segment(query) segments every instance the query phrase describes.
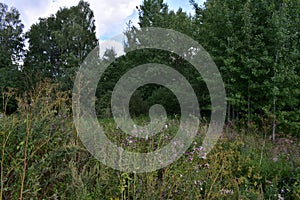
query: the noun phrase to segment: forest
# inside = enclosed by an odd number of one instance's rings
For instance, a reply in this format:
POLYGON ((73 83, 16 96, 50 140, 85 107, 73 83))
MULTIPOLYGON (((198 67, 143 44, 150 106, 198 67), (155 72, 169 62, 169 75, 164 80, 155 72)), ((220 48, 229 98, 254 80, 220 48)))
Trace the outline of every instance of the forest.
MULTIPOLYGON (((0 160, 1 182, 0 199, 97 199, 118 200, 141 199, 300 199, 300 11, 300 0, 206 0, 203 5, 196 0, 188 0, 194 12, 190 15, 181 9, 171 10, 163 0, 143 0, 142 4, 136 6, 138 14, 138 25, 128 21, 124 35, 124 55, 118 57, 114 48, 106 49, 104 55, 97 58, 97 66, 109 64, 99 81, 95 94, 95 113, 108 138, 128 151, 139 152, 150 152, 167 145, 180 128, 181 104, 171 90, 166 87, 155 84, 148 84, 138 88, 131 96, 129 106, 130 115, 138 125, 149 125, 149 110, 153 105, 161 104, 168 115, 163 131, 150 138, 140 138, 125 134, 115 123, 111 103, 115 86, 123 75, 135 67, 149 63, 157 63, 169 66, 184 76, 190 84, 196 95, 200 114, 198 132, 192 143, 183 155, 172 163, 160 169, 145 173, 126 172, 113 169, 96 159, 83 143, 78 135, 72 116, 72 100, 74 83, 80 67, 84 65, 89 54, 98 47, 99 43, 96 34, 96 23, 94 13, 88 2, 81 0, 76 6, 60 8, 56 13, 46 18, 40 18, 26 33, 17 9, 0 2, 0 160), (141 45, 140 30, 149 27, 158 27, 179 32, 199 43, 210 55, 220 73, 226 92, 226 115, 221 137, 208 155, 201 155, 202 144, 213 112, 210 92, 204 79, 185 58, 173 52, 150 48, 130 51, 134 47, 141 45)), ((179 80, 175 80, 172 86, 180 88, 179 80)), ((150 67, 144 75, 153 73, 150 67)), ((178 40, 171 45, 182 45, 178 40)), ((190 96, 186 91, 182 91, 183 96, 190 96)), ((189 107, 194 111, 193 103, 189 107)))

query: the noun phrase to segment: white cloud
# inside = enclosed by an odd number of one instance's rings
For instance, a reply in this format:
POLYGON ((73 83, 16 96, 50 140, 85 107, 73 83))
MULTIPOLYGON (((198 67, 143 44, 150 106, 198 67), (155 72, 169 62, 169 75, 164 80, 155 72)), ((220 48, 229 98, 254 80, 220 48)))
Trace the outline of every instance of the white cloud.
MULTIPOLYGON (((100 53, 102 56, 106 49, 113 48, 116 52, 118 57, 124 54, 123 41, 119 34, 122 34, 125 30, 128 22, 131 21, 133 25, 137 26, 138 22, 138 15, 136 7, 142 4, 143 0, 84 0, 90 4, 90 8, 93 10, 95 18, 96 32, 97 36, 100 40, 100 53)), ((80 0, 1 0, 10 7, 12 6, 16 8, 20 11, 22 23, 25 25, 24 31, 28 31, 31 25, 38 22, 38 18, 44 18, 48 17, 52 14, 54 14, 62 7, 67 7, 76 6, 80 0)), ((177 10, 180 6, 188 13, 193 12, 188 0, 164 0, 169 6, 169 10, 177 10)), ((201 5, 205 0, 199 0, 201 5)))
MULTIPOLYGON (((126 22, 130 19, 127 18, 132 15, 135 11, 136 7, 142 3, 142 0, 109 0, 111 1, 103 0, 88 0, 90 6, 94 13, 96 24, 96 31, 99 38, 111 34, 117 34, 123 31, 126 26, 126 22)), ((56 3, 58 5, 65 5, 68 7, 72 5, 77 5, 78 0, 68 0, 70 1, 62 0, 57 0, 56 3)))
MULTIPOLYGON (((131 15, 135 12, 137 6, 141 4, 143 0, 109 0, 111 1, 103 0, 87 0, 90 4, 91 9, 93 10, 96 22, 97 34, 98 37, 104 36, 110 34, 116 34, 121 32, 126 28, 126 23, 131 15)), ((20 11, 21 15, 21 19, 25 26, 25 31, 29 30, 30 26, 34 23, 38 22, 39 17, 44 18, 56 13, 60 7, 69 7, 78 5, 79 0, 32 0, 28 1, 20 0, 3 0, 4 3, 10 6, 16 7, 20 11)))
POLYGON ((121 56, 125 54, 124 52, 124 48, 122 43, 118 41, 114 40, 104 40, 106 41, 101 41, 99 42, 100 46, 100 57, 103 57, 104 54, 107 49, 114 49, 117 55, 117 57, 121 56))
MULTIPOLYGON (((122 45, 122 41, 118 41, 114 40, 104 43, 103 44, 103 40, 107 40, 125 31, 128 22, 130 19, 135 26, 138 22, 138 16, 136 6, 141 5, 143 0, 84 0, 90 3, 90 7, 94 12, 97 37, 102 41, 103 48, 107 48, 114 47, 118 55, 122 55, 123 50, 122 45)), ((3 0, 1 1, 11 7, 12 6, 16 8, 20 11, 22 21, 25 26, 24 31, 28 31, 31 25, 38 22, 38 18, 44 18, 48 17, 52 14, 54 14, 58 11, 60 7, 67 7, 76 6, 80 0, 30 0, 26 1, 22 0, 3 0)), ((169 6, 170 9, 175 9, 176 11, 179 7, 183 7, 186 10, 190 11, 191 7, 188 2, 188 0, 165 0, 169 6)))

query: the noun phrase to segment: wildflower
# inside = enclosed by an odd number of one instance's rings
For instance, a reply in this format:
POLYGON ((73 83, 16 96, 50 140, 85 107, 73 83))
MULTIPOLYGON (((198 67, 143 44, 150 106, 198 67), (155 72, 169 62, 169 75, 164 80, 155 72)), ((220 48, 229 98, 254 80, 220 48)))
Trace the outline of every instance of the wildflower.
POLYGON ((204 166, 206 168, 210 168, 210 166, 207 162, 204 166))
POLYGON ((229 190, 223 189, 220 191, 220 194, 225 195, 229 194, 233 194, 233 190, 229 190))
POLYGON ((284 198, 280 195, 282 194, 278 194, 278 200, 284 200, 284 198))
POLYGON ((203 159, 207 159, 206 154, 207 153, 204 153, 200 156, 199 157, 203 159))
POLYGON ((34 104, 34 100, 32 98, 30 105, 29 106, 33 108, 34 104))
MULTIPOLYGON (((204 183, 200 180, 195 180, 194 183, 195 185, 199 185, 202 186, 203 184, 204 183)), ((202 190, 202 189, 201 188, 201 190, 202 190)))
POLYGON ((200 151, 204 149, 204 147, 200 146, 194 149, 197 151, 200 151))
POLYGON ((134 143, 134 140, 130 140, 127 142, 131 143, 134 143))

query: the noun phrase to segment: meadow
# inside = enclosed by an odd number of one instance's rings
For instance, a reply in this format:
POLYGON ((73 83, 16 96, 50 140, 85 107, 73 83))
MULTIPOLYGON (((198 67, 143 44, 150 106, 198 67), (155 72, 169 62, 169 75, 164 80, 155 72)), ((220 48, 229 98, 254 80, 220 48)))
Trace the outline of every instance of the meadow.
MULTIPOLYGON (((262 126, 251 124, 238 126, 231 123, 226 124, 221 138, 212 151, 205 157, 201 156, 202 143, 208 123, 202 120, 198 133, 188 151, 177 160, 166 167, 150 173, 127 173, 109 168, 94 158, 81 143, 74 126, 70 104, 69 93, 57 91, 55 85, 48 83, 39 84, 33 92, 25 94, 18 98, 18 111, 10 115, 4 115, 0 118, 1 186, 1 199, 97 199, 118 200, 141 199, 259 199, 300 199, 300 144, 298 138, 279 135, 274 142, 269 139, 272 127, 270 122, 262 119, 262 126)), ((125 134, 119 129, 111 118, 99 119, 99 123, 103 126, 108 137, 114 142, 131 151, 144 152, 159 148, 167 144, 177 131, 179 124, 178 117, 171 116, 167 121, 167 126, 158 134, 154 137, 146 140, 134 138, 125 134)), ((141 125, 146 124, 150 121, 147 117, 137 117, 134 122, 141 125)), ((13 95, 6 94, 7 99, 13 95)))

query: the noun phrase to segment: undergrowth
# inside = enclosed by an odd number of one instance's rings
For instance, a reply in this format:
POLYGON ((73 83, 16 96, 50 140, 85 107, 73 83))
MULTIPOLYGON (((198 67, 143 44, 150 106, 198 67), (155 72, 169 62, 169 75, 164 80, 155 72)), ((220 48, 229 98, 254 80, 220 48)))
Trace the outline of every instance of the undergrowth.
MULTIPOLYGON (((224 132, 218 143, 210 153, 204 158, 201 153, 201 143, 204 137, 206 128, 205 123, 199 129, 199 133, 186 153, 180 158, 170 165, 154 172, 141 174, 127 173, 114 170, 102 164, 92 156, 81 143, 76 133, 71 115, 69 94, 60 92, 54 84, 43 82, 33 91, 18 98, 19 108, 17 113, 10 115, 5 115, 0 118, 1 186, 0 199, 105 199, 109 200, 152 199, 300 199, 300 171, 299 144, 296 138, 283 137, 271 142, 266 136, 270 134, 270 127, 265 124, 263 128, 254 128, 250 130, 238 129, 228 126, 224 128, 224 132)), ((152 151, 165 145, 170 141, 178 129, 179 123, 178 118, 168 119, 166 126, 162 131, 154 137, 146 140, 139 139, 126 135, 117 127, 112 119, 103 119, 99 122, 104 128, 107 135, 111 140, 129 150, 140 152, 152 151)), ((137 117, 136 121, 139 125, 147 123, 147 119, 137 117)))

